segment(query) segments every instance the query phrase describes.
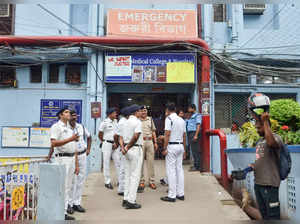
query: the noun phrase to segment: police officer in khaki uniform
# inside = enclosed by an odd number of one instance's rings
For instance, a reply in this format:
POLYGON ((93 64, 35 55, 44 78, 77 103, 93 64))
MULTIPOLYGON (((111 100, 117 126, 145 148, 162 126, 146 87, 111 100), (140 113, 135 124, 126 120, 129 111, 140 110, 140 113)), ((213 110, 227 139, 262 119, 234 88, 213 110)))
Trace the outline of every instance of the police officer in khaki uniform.
POLYGON ((155 131, 156 131, 155 125, 153 121, 152 117, 148 116, 148 111, 146 106, 143 106, 142 109, 141 117, 140 119, 142 123, 142 136, 144 141, 143 146, 143 161, 141 177, 140 185, 138 189, 139 192, 143 192, 143 191, 145 187, 145 177, 144 168, 145 160, 147 165, 147 170, 149 181, 149 187, 153 189, 156 189, 155 181, 154 164, 154 156, 155 152, 158 148, 157 140, 155 131))
POLYGON ((72 183, 75 173, 78 175, 79 171, 78 164, 76 140, 77 142, 79 139, 79 135, 75 133, 71 128, 69 122, 71 118, 70 112, 71 111, 65 108, 60 110, 57 114, 59 121, 51 126, 50 134, 51 144, 51 150, 49 156, 51 158, 54 148, 55 156, 55 162, 61 165, 65 166, 66 173, 65 186, 65 220, 74 220, 75 218, 71 216, 67 215, 68 206, 71 202, 73 193, 72 188, 72 183))

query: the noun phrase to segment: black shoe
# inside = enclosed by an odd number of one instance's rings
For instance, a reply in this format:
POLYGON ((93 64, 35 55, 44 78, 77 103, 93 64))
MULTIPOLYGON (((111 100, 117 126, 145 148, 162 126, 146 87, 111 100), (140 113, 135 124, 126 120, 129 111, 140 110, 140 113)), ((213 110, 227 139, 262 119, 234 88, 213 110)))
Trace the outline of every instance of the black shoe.
POLYGON ((189 172, 193 172, 200 171, 200 169, 195 167, 191 167, 189 170, 189 172))
POLYGON ((65 220, 75 220, 75 218, 66 214, 65 215, 65 220))
POLYGON ((105 187, 112 190, 113 188, 112 184, 110 182, 109 184, 105 184, 105 187))
POLYGON ((160 178, 160 181, 161 185, 166 186, 167 186, 167 184, 164 179, 163 177, 161 180, 160 178))
POLYGON ((177 200, 174 198, 169 198, 167 195, 166 197, 163 197, 159 198, 163 201, 170 202, 174 202, 177 200))
POLYGON ((73 205, 73 210, 77 212, 84 213, 86 212, 84 208, 82 207, 80 206, 82 205, 73 205))
POLYGON ((133 203, 127 202, 126 209, 140 209, 141 207, 142 206, 136 203, 133 203))
POLYGON ((144 191, 144 187, 140 186, 139 186, 137 190, 137 193, 143 193, 144 191))
POLYGON ((127 200, 123 200, 122 205, 122 207, 126 207, 128 203, 128 201, 127 200))
POLYGON ((118 195, 120 196, 124 196, 124 192, 119 192, 118 195))
POLYGON ((185 199, 185 197, 183 196, 176 196, 176 198, 182 201, 186 200, 185 199))
POLYGON ((74 212, 73 208, 69 205, 68 204, 67 213, 69 214, 73 214, 74 212))

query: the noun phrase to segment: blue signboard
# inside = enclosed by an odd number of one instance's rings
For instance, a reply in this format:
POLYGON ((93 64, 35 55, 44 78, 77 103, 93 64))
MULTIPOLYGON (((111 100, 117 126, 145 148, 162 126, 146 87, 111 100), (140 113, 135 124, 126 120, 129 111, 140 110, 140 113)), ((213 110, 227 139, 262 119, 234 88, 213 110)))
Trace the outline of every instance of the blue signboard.
POLYGON ((196 55, 193 53, 152 53, 148 54, 144 53, 131 54, 133 53, 126 54, 122 54, 108 53, 105 58, 105 66, 106 82, 134 82, 139 83, 143 82, 148 83, 170 83, 179 82, 190 83, 194 83, 195 79, 196 69, 196 55))
POLYGON ((70 109, 71 110, 75 110, 78 116, 78 122, 81 123, 82 119, 82 100, 69 100, 49 99, 43 99, 41 100, 40 117, 40 127, 50 127, 58 120, 56 115, 59 110, 66 107, 70 109))

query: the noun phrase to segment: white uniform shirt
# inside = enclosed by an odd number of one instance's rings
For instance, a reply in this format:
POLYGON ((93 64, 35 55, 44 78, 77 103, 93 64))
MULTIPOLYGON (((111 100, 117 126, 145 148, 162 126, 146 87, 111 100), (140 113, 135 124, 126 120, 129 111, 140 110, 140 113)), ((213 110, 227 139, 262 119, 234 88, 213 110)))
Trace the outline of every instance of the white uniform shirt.
POLYGON ((117 135, 124 137, 124 133, 126 125, 127 119, 126 117, 123 117, 119 120, 117 130, 117 135))
POLYGON ((135 144, 141 145, 143 144, 142 131, 142 123, 136 116, 132 115, 131 115, 127 121, 126 124, 126 130, 125 128, 123 139, 124 137, 124 143, 129 143, 132 138, 133 137, 135 133, 141 133, 136 143, 135 144))
POLYGON ((165 130, 167 131, 171 131, 169 142, 183 142, 183 134, 186 133, 186 125, 184 120, 175 113, 170 114, 165 120, 165 130))
POLYGON ((114 135, 116 134, 117 124, 117 120, 114 120, 114 121, 109 118, 107 118, 100 124, 99 131, 99 132, 103 132, 103 139, 106 140, 110 141, 114 141, 114 135))
MULTIPOLYGON (((50 137, 51 139, 60 140, 64 140, 71 137, 74 133, 74 132, 68 122, 66 126, 60 119, 59 121, 51 126, 50 133, 50 137)), ((76 145, 75 140, 64 145, 59 147, 55 147, 55 150, 59 153, 74 153, 76 149, 76 145)))
POLYGON ((85 140, 85 138, 91 137, 90 133, 89 132, 82 124, 76 123, 75 130, 76 128, 75 132, 78 133, 79 137, 79 141, 77 145, 78 146, 77 149, 78 152, 81 152, 87 149, 87 144, 85 140))

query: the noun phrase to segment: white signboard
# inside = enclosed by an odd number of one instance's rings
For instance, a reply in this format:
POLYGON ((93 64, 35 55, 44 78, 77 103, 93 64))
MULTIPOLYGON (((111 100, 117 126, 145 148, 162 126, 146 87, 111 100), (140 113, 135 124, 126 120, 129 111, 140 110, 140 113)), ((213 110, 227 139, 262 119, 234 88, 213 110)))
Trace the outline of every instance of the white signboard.
POLYGON ((29 128, 17 127, 3 127, 2 130, 2 147, 28 147, 29 143, 29 128))
POLYGON ((51 146, 50 141, 50 128, 31 128, 30 131, 30 147, 48 148, 51 146))
POLYGON ((106 56, 105 59, 106 59, 105 68, 106 76, 117 77, 127 76, 131 76, 131 56, 129 55, 123 55, 121 56, 106 56))

